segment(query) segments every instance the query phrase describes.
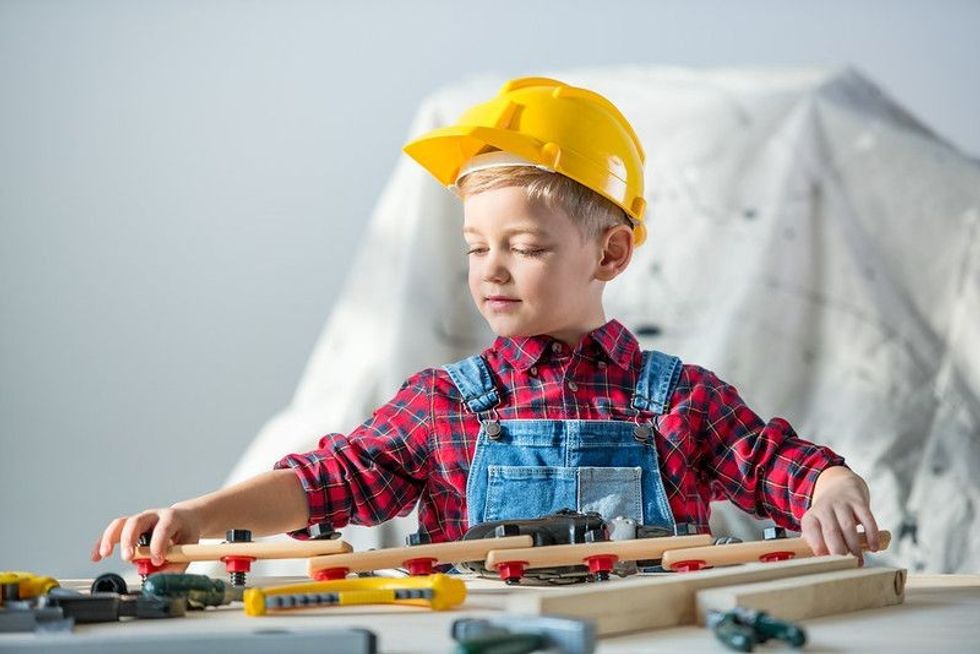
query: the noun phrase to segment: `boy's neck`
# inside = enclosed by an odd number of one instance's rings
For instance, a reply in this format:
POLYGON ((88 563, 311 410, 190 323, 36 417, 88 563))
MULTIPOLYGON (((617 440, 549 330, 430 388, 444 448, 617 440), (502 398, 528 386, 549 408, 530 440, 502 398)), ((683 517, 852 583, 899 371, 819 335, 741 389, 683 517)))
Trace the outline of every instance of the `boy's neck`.
POLYGON ((584 336, 604 325, 607 321, 602 310, 598 314, 582 325, 554 331, 545 334, 562 342, 568 346, 570 350, 574 350, 581 341, 584 336))

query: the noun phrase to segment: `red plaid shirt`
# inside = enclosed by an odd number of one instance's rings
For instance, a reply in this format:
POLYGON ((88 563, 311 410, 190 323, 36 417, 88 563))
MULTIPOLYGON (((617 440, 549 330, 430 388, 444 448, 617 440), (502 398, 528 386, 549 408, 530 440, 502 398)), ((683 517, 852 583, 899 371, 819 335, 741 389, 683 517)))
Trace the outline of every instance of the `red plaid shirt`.
MULTIPOLYGON (((317 450, 286 456, 275 464, 276 468, 292 467, 302 482, 309 503, 310 524, 328 521, 338 528, 348 523, 372 525, 409 513, 418 500, 420 528, 435 542, 460 539, 466 530, 466 480, 480 425, 443 368, 428 368, 410 377, 390 400, 350 434, 332 433, 320 438, 317 450)), ((676 521, 693 523, 707 532, 710 500, 727 498, 744 510, 791 529, 799 529, 799 520, 808 507, 816 478, 824 468, 844 463, 832 450, 800 439, 784 418, 774 418, 766 423, 745 404, 735 388, 700 366, 685 364, 666 413, 658 417, 642 411, 641 419, 656 421, 656 445, 667 497, 676 521)), ((628 407, 642 364, 642 351, 632 332, 613 319, 582 338, 574 351, 550 336, 499 338, 483 353, 493 373, 502 399, 497 409, 500 419, 568 419, 632 421, 636 412, 628 407)))

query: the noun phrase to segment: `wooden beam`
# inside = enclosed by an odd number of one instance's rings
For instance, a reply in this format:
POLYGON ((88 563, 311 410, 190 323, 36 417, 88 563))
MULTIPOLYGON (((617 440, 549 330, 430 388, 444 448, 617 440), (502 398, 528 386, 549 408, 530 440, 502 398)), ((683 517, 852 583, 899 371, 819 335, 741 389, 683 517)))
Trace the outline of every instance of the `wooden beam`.
POLYGON ((596 620, 598 634, 602 636, 697 623, 696 593, 704 589, 808 575, 857 568, 857 558, 849 556, 826 556, 766 563, 753 563, 732 567, 686 573, 675 573, 595 583, 575 588, 519 593, 507 598, 506 609, 515 613, 537 615, 552 614, 596 620))
POLYGON ((710 544, 713 540, 709 534, 699 535, 635 539, 630 540, 544 546, 502 550, 496 548, 487 555, 485 565, 489 570, 494 570, 502 563, 517 561, 524 563, 528 569, 558 566, 583 565, 589 557, 604 555, 614 556, 617 561, 659 560, 665 551, 688 547, 697 547, 710 544))
POLYGON ((514 536, 418 545, 316 557, 310 559, 308 565, 309 575, 314 578, 324 570, 335 569, 344 569, 353 573, 400 567, 412 560, 430 559, 432 564, 453 563, 484 560, 489 552, 509 548, 530 548, 534 539, 529 535, 514 536))
POLYGON ((764 611, 778 618, 786 620, 799 620, 903 603, 906 574, 905 569, 887 568, 863 568, 822 573, 784 579, 701 590, 696 595, 698 624, 704 624, 708 610, 728 611, 737 606, 764 611))
MULTIPOLYGON (((689 547, 675 551, 664 551, 662 558, 662 567, 667 570, 672 570, 691 562, 699 564, 703 567, 715 567, 761 561, 763 557, 781 553, 787 558, 796 558, 813 557, 814 553, 805 539, 801 537, 795 537, 717 545, 709 545, 701 547, 689 547)), ((879 551, 887 549, 890 545, 891 535, 887 530, 879 530, 879 551)), ((858 535, 862 549, 868 550, 865 534, 861 531, 858 535)))
MULTIPOLYGON (((177 563, 199 561, 216 561, 228 556, 243 557, 253 557, 257 559, 298 559, 321 555, 331 555, 352 552, 351 546, 343 540, 311 540, 309 541, 279 541, 235 543, 201 544, 171 545, 166 551, 165 558, 166 562, 177 563)), ((142 546, 135 549, 134 559, 150 559, 150 548, 142 546)))

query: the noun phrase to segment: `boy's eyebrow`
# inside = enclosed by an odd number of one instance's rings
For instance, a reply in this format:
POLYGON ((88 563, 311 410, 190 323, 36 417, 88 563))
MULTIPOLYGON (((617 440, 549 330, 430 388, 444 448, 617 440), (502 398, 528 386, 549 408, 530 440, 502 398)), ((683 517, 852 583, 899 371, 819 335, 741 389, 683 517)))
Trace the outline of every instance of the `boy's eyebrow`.
MULTIPOLYGON (((536 235, 547 235, 546 231, 540 228, 532 226, 517 226, 504 231, 504 235, 510 235, 520 233, 526 233, 536 235)), ((480 233, 477 229, 468 226, 463 228, 463 233, 466 234, 471 233, 479 235, 480 233)))

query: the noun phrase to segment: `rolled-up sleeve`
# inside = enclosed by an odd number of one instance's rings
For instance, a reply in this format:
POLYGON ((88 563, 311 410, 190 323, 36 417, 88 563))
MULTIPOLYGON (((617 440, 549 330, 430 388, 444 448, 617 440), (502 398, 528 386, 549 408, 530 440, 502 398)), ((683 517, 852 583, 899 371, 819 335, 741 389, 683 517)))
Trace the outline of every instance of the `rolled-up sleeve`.
POLYGON ((801 439, 787 421, 778 417, 765 422, 745 404, 735 387, 720 380, 712 373, 703 369, 701 398, 703 397, 700 459, 703 473, 711 482, 713 499, 727 498, 744 510, 760 517, 770 517, 777 525, 799 531, 799 521, 808 509, 816 479, 823 470, 831 466, 844 465, 844 459, 829 448, 801 439))
MULTIPOLYGON (((425 485, 431 429, 431 402, 434 370, 427 369, 407 379, 392 399, 374 411, 372 416, 349 434, 331 433, 321 438, 316 449, 305 453, 287 455, 275 463, 275 469, 291 468, 295 471, 305 491, 309 510, 309 525, 327 522, 337 529, 347 524, 374 525, 410 511, 425 485)), ((299 539, 306 536, 305 529, 289 534, 299 539)))

